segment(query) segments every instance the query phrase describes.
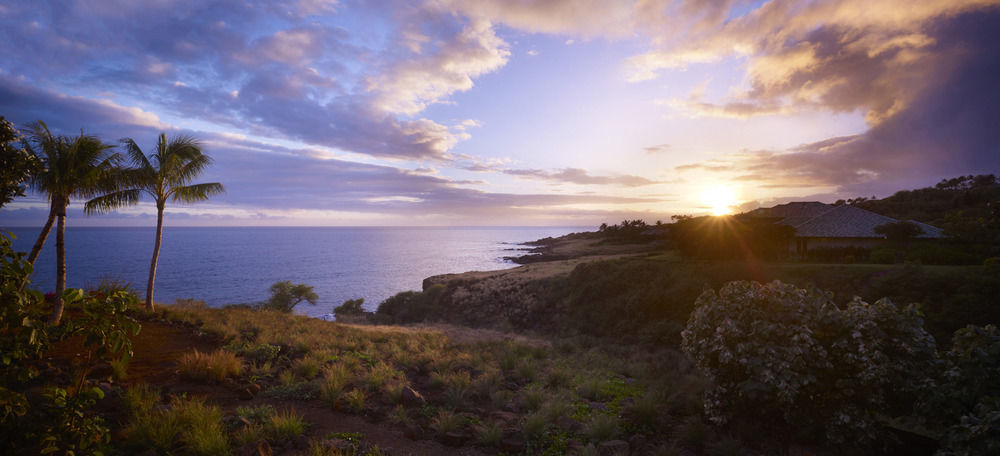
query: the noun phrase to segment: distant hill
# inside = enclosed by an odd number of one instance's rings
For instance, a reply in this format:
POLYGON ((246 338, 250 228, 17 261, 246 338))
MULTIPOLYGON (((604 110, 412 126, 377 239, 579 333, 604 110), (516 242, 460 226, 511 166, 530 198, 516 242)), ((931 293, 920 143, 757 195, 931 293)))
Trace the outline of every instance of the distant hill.
POLYGON ((834 204, 850 204, 883 215, 902 220, 915 220, 939 227, 956 242, 972 246, 991 256, 1000 255, 1000 182, 994 174, 962 176, 943 180, 934 186, 912 190, 903 190, 883 199, 858 198, 838 201, 834 204))
POLYGON ((950 179, 944 179, 933 187, 899 191, 891 196, 881 199, 859 198, 839 201, 834 204, 850 204, 890 217, 902 220, 911 219, 943 227, 950 223, 950 218, 957 215, 967 218, 997 219, 1000 214, 1000 183, 994 175, 963 176, 950 179))

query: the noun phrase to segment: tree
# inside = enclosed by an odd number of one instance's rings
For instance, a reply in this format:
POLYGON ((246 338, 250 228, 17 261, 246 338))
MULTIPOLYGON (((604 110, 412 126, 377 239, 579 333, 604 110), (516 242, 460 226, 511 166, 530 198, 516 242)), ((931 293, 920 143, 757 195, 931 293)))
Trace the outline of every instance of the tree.
POLYGON ((20 132, 16 129, 12 123, 0 116, 0 208, 16 197, 23 196, 31 175, 38 169, 38 160, 24 147, 18 146, 22 139, 20 132))
POLYGON ((878 226, 873 229, 876 234, 884 235, 890 242, 896 242, 903 243, 923 233, 923 231, 917 224, 907 221, 900 221, 883 224, 878 226))
POLYGON ((45 242, 54 221, 58 219, 57 232, 57 258, 56 301, 51 318, 52 324, 58 324, 61 319, 63 310, 63 293, 66 288, 65 239, 65 228, 66 210, 71 197, 91 198, 110 186, 121 155, 109 152, 114 146, 101 142, 97 137, 81 134, 75 138, 53 135, 44 122, 39 121, 29 126, 27 148, 40 162, 40 167, 31 178, 30 186, 34 191, 46 195, 50 203, 49 217, 29 255, 28 262, 33 265, 45 242))
POLYGON ((134 168, 121 171, 120 181, 124 183, 123 187, 87 202, 85 209, 87 213, 105 213, 114 209, 136 204, 143 194, 150 196, 157 205, 157 223, 154 246, 146 290, 146 309, 153 310, 153 292, 159 253, 162 239, 164 209, 167 201, 190 203, 207 200, 210 196, 223 193, 225 188, 219 183, 190 184, 212 162, 211 158, 203 153, 197 140, 186 136, 179 136, 168 140, 164 132, 158 136, 155 152, 147 156, 131 138, 122 139, 122 143, 134 168))
POLYGON ((318 295, 314 292, 313 287, 305 284, 294 284, 290 281, 280 281, 275 283, 270 287, 271 297, 261 306, 269 310, 276 310, 281 312, 290 313, 296 305, 304 301, 312 305, 316 304, 318 300, 318 295))

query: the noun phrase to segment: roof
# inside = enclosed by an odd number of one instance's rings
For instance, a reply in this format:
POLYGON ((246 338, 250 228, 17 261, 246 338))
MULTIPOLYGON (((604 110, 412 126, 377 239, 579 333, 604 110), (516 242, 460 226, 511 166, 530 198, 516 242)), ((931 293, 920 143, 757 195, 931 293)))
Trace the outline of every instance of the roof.
MULTIPOLYGON (((852 205, 832 205, 816 202, 793 202, 769 208, 758 209, 745 214, 751 217, 775 218, 777 224, 792 226, 796 229, 795 237, 854 238, 885 238, 885 236, 875 233, 875 227, 889 223, 896 223, 900 220, 874 213, 852 205)), ((941 229, 923 223, 909 220, 921 228, 923 232, 916 238, 944 238, 943 233, 941 229)))

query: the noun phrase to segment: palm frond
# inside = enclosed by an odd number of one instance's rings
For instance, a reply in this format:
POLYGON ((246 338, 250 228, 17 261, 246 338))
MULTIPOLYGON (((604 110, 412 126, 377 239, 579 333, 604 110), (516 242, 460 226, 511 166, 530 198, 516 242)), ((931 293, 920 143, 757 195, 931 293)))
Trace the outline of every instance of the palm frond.
POLYGON ((175 185, 186 185, 197 176, 212 163, 212 158, 199 152, 196 154, 188 155, 185 162, 177 168, 168 176, 168 180, 175 185))
POLYGON ((225 192, 223 185, 219 183, 205 183, 173 188, 173 200, 188 203, 207 200, 211 196, 221 194, 225 192))
POLYGON ((96 213, 106 213, 112 210, 136 204, 139 200, 142 192, 140 189, 129 189, 110 193, 89 200, 85 205, 84 210, 85 214, 90 215, 96 213))
POLYGON ((124 138, 119 141, 125 149, 127 156, 134 166, 141 168, 153 168, 153 167, 149 160, 138 145, 137 145, 133 139, 129 138, 124 138))

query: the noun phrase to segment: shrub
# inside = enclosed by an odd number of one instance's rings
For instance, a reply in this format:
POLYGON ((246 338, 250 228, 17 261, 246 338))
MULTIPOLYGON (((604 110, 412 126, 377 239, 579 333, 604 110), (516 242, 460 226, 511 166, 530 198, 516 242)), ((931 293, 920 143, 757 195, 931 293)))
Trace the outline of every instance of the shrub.
POLYGON ((940 366, 933 338, 924 331, 918 309, 912 305, 900 310, 885 298, 871 305, 856 298, 843 311, 836 307, 827 293, 801 289, 776 281, 766 285, 753 282, 730 282, 716 292, 707 289, 699 298, 683 335, 683 348, 715 386, 705 397, 705 411, 712 421, 720 424, 741 416, 752 416, 760 422, 773 423, 787 431, 798 431, 801 437, 827 440, 834 443, 870 443, 880 438, 879 416, 912 416, 916 398, 933 390, 935 369, 940 366))
POLYGON ((343 316, 355 316, 364 314, 364 310, 362 306, 364 299, 362 298, 345 301, 342 305, 333 308, 333 312, 336 317, 340 318, 343 316))
POLYGON ((410 291, 399 293, 387 299, 380 304, 375 314, 375 322, 382 324, 396 324, 420 322, 438 317, 440 313, 440 305, 439 300, 446 287, 441 284, 435 284, 422 292, 410 291))

